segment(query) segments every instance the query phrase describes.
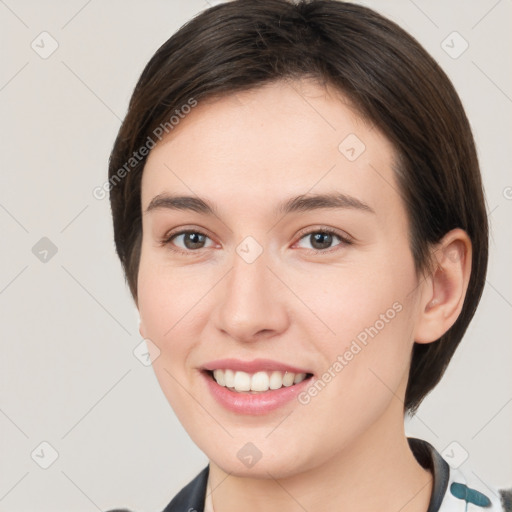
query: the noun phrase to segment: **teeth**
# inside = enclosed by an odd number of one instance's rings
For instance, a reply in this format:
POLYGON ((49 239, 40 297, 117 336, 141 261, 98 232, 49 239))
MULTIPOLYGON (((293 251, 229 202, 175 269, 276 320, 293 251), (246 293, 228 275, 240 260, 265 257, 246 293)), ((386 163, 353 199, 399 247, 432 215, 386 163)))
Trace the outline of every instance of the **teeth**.
POLYGON ((304 373, 298 373, 300 374, 296 374, 293 383, 296 384, 297 384, 301 382, 306 378, 306 374, 304 373))
POLYGON ((253 375, 251 379, 251 390, 260 392, 263 391, 267 391, 269 388, 269 377, 266 372, 261 371, 253 375))
POLYGON ((270 376, 269 383, 269 388, 274 390, 277 389, 281 388, 283 384, 283 376, 282 372, 278 371, 274 371, 270 376))
POLYGON ((226 371, 220 370, 216 370, 217 372, 224 373, 224 384, 220 384, 226 387, 233 388, 234 386, 234 380, 235 372, 231 370, 224 370, 226 371))
POLYGON ((295 374, 291 373, 285 373, 282 380, 283 384, 283 386, 289 387, 289 386, 293 385, 295 376, 295 374))
POLYGON ((262 371, 252 374, 246 372, 227 369, 217 369, 213 371, 213 376, 216 382, 221 386, 226 387, 233 391, 240 392, 265 392, 269 390, 274 390, 300 383, 306 378, 306 373, 297 373, 276 371, 268 372, 262 371))
POLYGON ((225 372, 223 372, 223 371, 218 369, 213 371, 213 375, 217 383, 222 386, 225 386, 225 372))
POLYGON ((240 391, 251 391, 251 376, 247 373, 240 371, 235 372, 234 385, 235 390, 240 391))

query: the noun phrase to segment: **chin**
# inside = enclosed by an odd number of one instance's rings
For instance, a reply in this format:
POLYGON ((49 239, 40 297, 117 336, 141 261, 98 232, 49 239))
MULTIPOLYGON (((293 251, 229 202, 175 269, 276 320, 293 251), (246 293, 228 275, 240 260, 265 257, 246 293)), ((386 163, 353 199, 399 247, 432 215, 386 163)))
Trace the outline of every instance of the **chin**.
POLYGON ((321 461, 315 461, 310 457, 308 461, 304 451, 285 451, 276 446, 268 446, 259 451, 255 445, 234 442, 230 445, 224 445, 223 449, 219 450, 211 447, 204 449, 200 447, 207 456, 211 463, 217 466, 224 472, 233 476, 243 478, 266 479, 272 478, 281 479, 291 477, 301 472, 314 468, 317 464, 321 464, 321 461), (239 444, 243 448, 238 448, 239 444))
POLYGON ((224 458, 219 461, 209 459, 227 474, 240 478, 267 479, 271 478, 278 479, 288 478, 301 471, 294 460, 293 466, 290 463, 290 459, 278 461, 266 461, 262 458, 253 467, 247 467, 237 459, 228 459, 224 458))

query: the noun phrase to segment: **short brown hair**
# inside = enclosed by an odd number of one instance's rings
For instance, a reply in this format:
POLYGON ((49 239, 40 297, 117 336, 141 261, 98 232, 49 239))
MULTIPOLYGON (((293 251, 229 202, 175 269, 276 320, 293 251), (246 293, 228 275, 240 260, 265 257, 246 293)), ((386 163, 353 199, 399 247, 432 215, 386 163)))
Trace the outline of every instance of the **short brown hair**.
POLYGON ((193 98, 196 102, 211 97, 227 95, 284 79, 311 78, 332 84, 348 98, 363 117, 376 125, 392 143, 398 156, 396 175, 410 223, 410 245, 417 271, 428 269, 430 248, 452 229, 458 227, 467 231, 472 243, 472 271, 462 311, 453 326, 436 343, 414 344, 404 408, 413 414, 422 400, 438 383, 476 310, 484 287, 488 256, 488 223, 480 172, 472 133, 461 102, 448 77, 419 43, 396 24, 368 8, 335 0, 235 0, 206 9, 188 22, 159 48, 141 74, 130 101, 127 114, 120 128, 109 161, 110 196, 116 248, 133 298, 137 303, 137 281, 142 237, 141 179, 146 157, 126 165, 136 150, 147 144, 153 133, 193 98))

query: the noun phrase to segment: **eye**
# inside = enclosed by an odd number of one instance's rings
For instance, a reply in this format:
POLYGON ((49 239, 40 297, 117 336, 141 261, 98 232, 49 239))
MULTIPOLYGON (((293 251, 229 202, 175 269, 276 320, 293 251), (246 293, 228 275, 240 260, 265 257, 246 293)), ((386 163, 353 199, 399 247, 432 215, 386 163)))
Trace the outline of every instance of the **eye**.
POLYGON ((350 245, 353 243, 348 236, 330 228, 321 228, 306 233, 302 235, 299 241, 305 240, 311 244, 311 250, 318 252, 330 252, 330 249, 337 250, 332 247, 333 240, 337 238, 341 242, 336 245, 350 245))
POLYGON ((207 235, 197 230, 184 230, 168 235, 161 240, 160 244, 168 246, 171 250, 182 253, 190 253, 200 249, 207 248, 205 245, 206 240, 210 240, 213 243, 207 235))
MULTIPOLYGON (((166 246, 171 250, 175 252, 187 255, 191 255, 195 252, 199 254, 199 250, 214 246, 213 241, 203 232, 196 230, 182 230, 165 236, 160 242, 160 245, 166 246), (205 245, 209 239, 211 245, 205 245)), ((353 243, 349 236, 330 228, 318 228, 301 234, 298 244, 303 240, 311 244, 310 251, 327 253, 336 250, 336 246, 345 246, 353 243), (333 241, 339 239, 339 243, 332 247, 333 241)))

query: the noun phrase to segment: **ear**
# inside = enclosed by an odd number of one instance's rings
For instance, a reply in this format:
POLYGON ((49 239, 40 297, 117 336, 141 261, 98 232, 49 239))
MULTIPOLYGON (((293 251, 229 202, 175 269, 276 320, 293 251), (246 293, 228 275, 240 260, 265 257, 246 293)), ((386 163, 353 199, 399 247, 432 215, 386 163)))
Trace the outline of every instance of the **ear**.
POLYGON ((472 249, 470 238, 464 230, 457 228, 447 233, 440 242, 433 247, 432 254, 434 269, 425 279, 421 296, 419 315, 416 326, 414 340, 418 343, 427 343, 436 341, 454 324, 462 309, 471 273, 472 249))
POLYGON ((143 339, 146 339, 145 333, 145 329, 141 318, 139 310, 137 308, 136 312, 138 320, 139 327, 138 329, 140 334, 143 339))

